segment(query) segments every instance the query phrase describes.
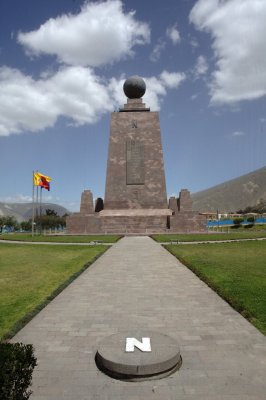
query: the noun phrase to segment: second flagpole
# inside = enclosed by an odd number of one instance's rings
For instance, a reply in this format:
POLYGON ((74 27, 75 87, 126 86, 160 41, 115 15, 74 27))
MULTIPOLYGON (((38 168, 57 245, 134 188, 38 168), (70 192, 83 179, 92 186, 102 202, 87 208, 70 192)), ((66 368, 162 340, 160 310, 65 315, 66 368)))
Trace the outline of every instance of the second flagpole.
POLYGON ((34 176, 35 172, 33 170, 32 181, 32 186, 33 184, 32 191, 32 236, 34 236, 34 227, 35 211, 35 193, 34 176))

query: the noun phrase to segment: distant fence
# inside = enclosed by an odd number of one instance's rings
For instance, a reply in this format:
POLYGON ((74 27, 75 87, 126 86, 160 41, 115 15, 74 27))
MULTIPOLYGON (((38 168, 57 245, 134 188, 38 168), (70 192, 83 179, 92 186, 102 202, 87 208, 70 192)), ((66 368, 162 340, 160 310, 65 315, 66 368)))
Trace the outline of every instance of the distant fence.
MULTIPOLYGON (((233 219, 226 219, 222 220, 217 220, 207 221, 207 227, 226 227, 233 226, 234 224, 233 219)), ((266 218, 264 217, 260 217, 255 219, 254 224, 266 224, 266 218)), ((246 220, 248 219, 244 219, 244 221, 240 224, 243 225, 250 225, 251 223, 246 220)))

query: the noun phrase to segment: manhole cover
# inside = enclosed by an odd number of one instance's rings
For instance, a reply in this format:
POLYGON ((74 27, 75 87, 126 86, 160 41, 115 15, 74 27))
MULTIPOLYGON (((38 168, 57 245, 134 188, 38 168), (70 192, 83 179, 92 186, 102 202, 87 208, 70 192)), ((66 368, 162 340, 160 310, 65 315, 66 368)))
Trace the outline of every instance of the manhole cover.
POLYGON ((178 369, 181 365, 181 357, 179 347, 176 341, 167 335, 155 332, 123 332, 118 333, 107 337, 99 344, 95 359, 99 369, 113 378, 127 380, 135 380, 158 379, 169 375, 178 369))

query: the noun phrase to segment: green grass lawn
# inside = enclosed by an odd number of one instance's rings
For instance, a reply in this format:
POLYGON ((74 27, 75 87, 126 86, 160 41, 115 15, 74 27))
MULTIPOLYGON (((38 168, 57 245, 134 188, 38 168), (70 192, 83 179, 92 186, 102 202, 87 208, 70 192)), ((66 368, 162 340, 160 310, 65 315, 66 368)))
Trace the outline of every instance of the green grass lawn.
POLYGON ((95 259, 108 248, 105 246, 58 246, 44 245, 40 246, 0 243, 0 339, 11 336, 20 328, 40 309, 69 283, 95 259))
POLYGON ((165 247, 200 277, 204 281, 217 292, 237 310, 258 328, 262 332, 266 335, 266 241, 256 241, 252 242, 243 242, 219 244, 175 245, 166 245, 165 247))
POLYGON ((40 235, 35 235, 33 236, 29 233, 9 233, 0 235, 0 239, 5 240, 25 241, 44 242, 72 243, 86 243, 94 241, 101 241, 105 243, 113 243, 119 240, 121 236, 115 235, 60 235, 56 236, 40 235))
POLYGON ((239 239, 258 238, 266 238, 266 230, 264 231, 242 231, 238 232, 232 231, 228 233, 206 233, 200 234, 202 233, 196 234, 164 234, 152 235, 152 238, 158 242, 163 242, 178 241, 183 242, 206 241, 212 241, 235 240, 239 239))

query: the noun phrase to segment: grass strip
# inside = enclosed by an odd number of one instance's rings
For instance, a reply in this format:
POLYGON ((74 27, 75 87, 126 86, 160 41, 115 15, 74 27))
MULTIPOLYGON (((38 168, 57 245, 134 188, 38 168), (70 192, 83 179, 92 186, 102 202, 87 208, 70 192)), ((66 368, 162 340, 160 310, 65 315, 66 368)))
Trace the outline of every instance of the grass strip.
POLYGON ((163 243, 174 241, 184 242, 207 241, 219 241, 230 240, 249 239, 262 238, 266 238, 266 231, 242 231, 240 232, 220 233, 216 233, 182 234, 164 234, 152 235, 153 239, 158 242, 163 243))
POLYGON ((263 333, 266 334, 266 242, 265 241, 243 242, 220 244, 216 246, 212 244, 183 245, 166 245, 165 248, 171 252, 175 256, 213 289, 234 308, 246 318, 263 333))
POLYGON ((36 242, 46 242, 69 243, 86 243, 93 242, 114 243, 116 242, 122 237, 117 235, 50 235, 52 236, 44 235, 35 235, 33 236, 29 233, 9 233, 0 235, 0 239, 5 240, 23 241, 36 242))
POLYGON ((25 246, 17 244, 0 243, 0 339, 7 339, 13 336, 43 308, 86 269, 105 251, 109 248, 108 247, 99 245, 91 247, 70 246, 40 246, 32 245, 25 246))

